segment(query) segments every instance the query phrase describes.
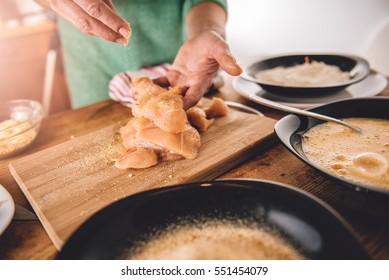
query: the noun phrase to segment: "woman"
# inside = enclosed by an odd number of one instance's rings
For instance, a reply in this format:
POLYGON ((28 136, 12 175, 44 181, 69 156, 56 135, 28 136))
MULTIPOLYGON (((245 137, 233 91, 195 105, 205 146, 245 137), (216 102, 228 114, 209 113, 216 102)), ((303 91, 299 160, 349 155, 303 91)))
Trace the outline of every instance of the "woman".
POLYGON ((185 109, 195 105, 209 87, 219 67, 231 75, 240 75, 242 70, 233 57, 225 40, 226 0, 207 1, 201 0, 118 0, 113 3, 111 0, 52 0, 47 3, 57 13, 63 18, 59 18, 59 29, 64 53, 65 65, 71 96, 72 106, 76 108, 107 98, 109 81, 115 74, 128 70, 135 70, 146 66, 172 62, 172 67, 165 77, 161 77, 157 82, 166 86, 172 85, 181 87, 185 91, 184 103, 185 109))

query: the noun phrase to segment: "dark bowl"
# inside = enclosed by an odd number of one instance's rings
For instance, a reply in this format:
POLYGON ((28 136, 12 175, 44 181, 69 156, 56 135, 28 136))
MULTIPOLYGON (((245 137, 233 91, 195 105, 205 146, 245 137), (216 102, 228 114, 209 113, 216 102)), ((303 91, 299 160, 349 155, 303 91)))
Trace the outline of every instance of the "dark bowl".
POLYGON ((366 78, 370 71, 368 62, 364 59, 353 55, 333 54, 308 54, 295 54, 271 57, 255 62, 245 68, 242 78, 258 84, 265 90, 272 93, 286 95, 298 95, 327 94, 335 92, 345 88, 350 85, 358 82, 366 78), (350 72, 351 78, 345 82, 330 84, 331 85, 298 87, 273 84, 258 80, 255 78, 255 74, 261 71, 271 69, 279 66, 288 67, 303 64, 306 56, 312 61, 323 62, 329 65, 333 65, 338 66, 341 70, 350 72))
MULTIPOLYGON (((308 130, 318 124, 323 123, 323 121, 307 117, 294 115, 288 115, 278 121, 275 127, 275 133, 287 149, 303 161, 315 169, 321 172, 325 175, 338 182, 357 191, 368 192, 373 192, 379 194, 384 194, 389 195, 389 189, 386 189, 365 184, 350 180, 345 179, 339 176, 333 174, 320 167, 315 165, 307 158, 302 149, 302 135, 308 130)), ((389 119, 389 97, 373 97, 371 98, 360 98, 343 100, 331 103, 311 109, 311 111, 337 118, 346 118, 355 117, 372 118, 389 119)))
POLYGON ((57 259, 121 259, 123 255, 139 241, 144 239, 157 229, 163 230, 172 225, 185 223, 197 225, 207 220, 238 221, 254 222, 259 227, 266 227, 276 231, 296 249, 309 259, 368 259, 369 257, 346 222, 333 210, 327 205, 311 195, 292 187, 268 181, 248 180, 232 180, 201 182, 174 186, 151 190, 130 196, 109 206, 98 212, 88 220, 71 236, 57 256, 57 259))

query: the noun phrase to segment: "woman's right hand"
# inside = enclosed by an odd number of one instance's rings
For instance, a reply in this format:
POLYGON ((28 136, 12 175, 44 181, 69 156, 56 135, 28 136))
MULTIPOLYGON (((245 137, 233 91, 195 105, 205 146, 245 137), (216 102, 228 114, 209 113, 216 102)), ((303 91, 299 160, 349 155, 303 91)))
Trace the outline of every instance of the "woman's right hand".
POLYGON ((106 40, 126 45, 131 35, 131 29, 130 24, 118 15, 111 0, 46 0, 49 4, 52 10, 67 20, 84 33, 102 38, 106 40))

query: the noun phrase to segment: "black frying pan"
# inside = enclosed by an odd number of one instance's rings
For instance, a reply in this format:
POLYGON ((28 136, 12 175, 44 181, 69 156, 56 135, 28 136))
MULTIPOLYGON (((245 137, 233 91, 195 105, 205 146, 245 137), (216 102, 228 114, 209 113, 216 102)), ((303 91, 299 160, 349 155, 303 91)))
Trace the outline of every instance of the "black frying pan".
POLYGON ((98 212, 87 221, 71 236, 57 256, 57 259, 120 259, 126 251, 139 241, 144 239, 157 229, 162 231, 170 225, 184 221, 194 224, 211 219, 236 220, 255 222, 260 227, 266 226, 276 231, 287 240, 294 247, 310 259, 365 259, 369 258, 350 228, 341 217, 328 206, 311 195, 288 186, 269 181, 247 180, 224 180, 180 185, 146 191, 123 199, 98 212))

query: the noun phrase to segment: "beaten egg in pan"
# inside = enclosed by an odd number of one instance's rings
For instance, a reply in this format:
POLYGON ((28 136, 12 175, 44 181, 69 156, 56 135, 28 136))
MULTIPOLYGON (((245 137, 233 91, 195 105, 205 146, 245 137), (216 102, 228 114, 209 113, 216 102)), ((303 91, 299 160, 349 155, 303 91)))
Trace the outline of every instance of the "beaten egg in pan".
POLYGON ((329 172, 345 179, 354 181, 382 188, 389 189, 389 120, 369 118, 347 118, 343 120, 362 129, 362 133, 357 133, 346 127, 333 123, 329 122, 317 125, 309 129, 302 137, 302 149, 306 156, 312 163, 325 169, 329 172))

